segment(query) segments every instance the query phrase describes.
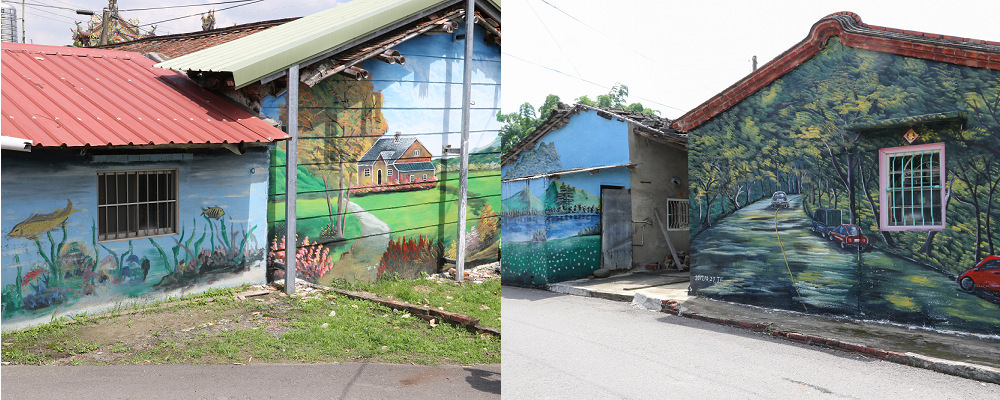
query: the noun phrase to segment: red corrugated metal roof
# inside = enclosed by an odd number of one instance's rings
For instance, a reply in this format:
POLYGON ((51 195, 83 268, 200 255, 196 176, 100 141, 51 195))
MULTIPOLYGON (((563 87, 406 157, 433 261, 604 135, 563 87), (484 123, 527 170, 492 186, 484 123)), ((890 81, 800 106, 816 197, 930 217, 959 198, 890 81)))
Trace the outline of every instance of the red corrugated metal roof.
POLYGON ((35 146, 60 146, 157 145, 176 143, 218 143, 269 142, 289 137, 285 133, 222 98, 200 87, 180 73, 153 67, 154 62, 137 53, 97 49, 6 43, 2 44, 2 108, 2 135, 32 139, 35 146))

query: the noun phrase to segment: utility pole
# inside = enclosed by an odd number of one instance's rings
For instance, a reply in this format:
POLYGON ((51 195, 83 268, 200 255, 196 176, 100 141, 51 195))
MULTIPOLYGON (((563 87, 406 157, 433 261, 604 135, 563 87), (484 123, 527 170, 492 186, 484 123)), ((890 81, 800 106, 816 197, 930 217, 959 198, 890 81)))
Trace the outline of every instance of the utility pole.
POLYGON ((25 26, 25 15, 26 11, 25 6, 25 2, 26 1, 22 0, 22 6, 21 21, 22 33, 21 37, 22 39, 22 43, 26 43, 25 26))
POLYGON ((464 278, 464 272, 466 253, 466 215, 469 154, 469 131, 470 123, 472 60, 473 52, 473 35, 475 24, 475 0, 467 0, 466 8, 464 68, 463 83, 462 133, 460 147, 461 154, 460 167, 459 207, 458 222, 458 228, 456 252, 456 282, 462 282, 464 278))
POLYGON ((296 217, 297 187, 297 147, 299 100, 299 65, 297 64, 288 68, 287 99, 287 133, 290 137, 286 142, 286 200, 285 209, 286 229, 285 252, 285 293, 290 295, 295 292, 297 241, 296 217))
POLYGON ((100 45, 107 45, 107 34, 108 28, 107 26, 109 22, 111 10, 108 8, 104 8, 103 11, 101 28, 100 41, 100 45))

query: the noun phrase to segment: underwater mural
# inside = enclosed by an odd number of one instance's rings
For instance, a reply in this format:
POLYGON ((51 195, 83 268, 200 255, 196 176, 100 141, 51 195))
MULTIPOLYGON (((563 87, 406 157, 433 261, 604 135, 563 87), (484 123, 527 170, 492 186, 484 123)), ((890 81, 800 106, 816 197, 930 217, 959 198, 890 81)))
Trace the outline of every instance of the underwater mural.
MULTIPOLYGON (((237 156, 227 150, 184 153, 82 155, 74 151, 44 149, 30 153, 5 152, 2 160, 3 188, 2 316, 4 330, 50 321, 56 317, 106 309, 125 302, 142 302, 216 287, 263 281, 264 273, 267 176, 262 173, 268 164, 268 152, 260 150, 237 156), (122 227, 132 232, 147 232, 130 239, 109 238, 107 221, 117 217, 104 211, 106 195, 98 192, 99 173, 142 170, 175 171, 176 180, 167 186, 175 188, 176 209, 169 215, 145 208, 145 193, 123 190, 119 193, 130 206, 121 207, 122 227), (149 220, 158 218, 175 227, 175 232, 143 230, 149 220)), ((136 179, 126 183, 135 189, 136 179)))
POLYGON ((602 266, 601 225, 601 186, 628 188, 630 184, 630 173, 623 165, 629 163, 628 123, 600 117, 595 111, 587 110, 573 116, 564 127, 546 133, 514 162, 503 166, 503 181, 501 185, 502 240, 505 247, 502 261, 501 280, 504 284, 539 288, 550 283, 587 277, 602 266), (590 172, 561 174, 552 173, 575 169, 607 166, 619 166, 590 172), (579 141, 585 135, 587 141, 579 141))
MULTIPOLYGON (((312 86, 300 85, 297 186, 297 276, 316 283, 329 284, 338 279, 368 281, 395 276, 411 278, 440 271, 445 260, 456 258, 459 179, 459 156, 444 154, 446 145, 456 149, 460 146, 464 26, 450 34, 420 35, 393 47, 405 58, 405 64, 389 64, 372 59, 358 65, 370 72, 370 79, 355 80, 338 73, 312 86)), ((473 70, 466 244, 468 264, 496 261, 499 256, 499 132, 500 60, 499 47, 481 40, 485 32, 476 26, 473 62, 473 70)), ((273 151, 268 209, 268 264, 280 268, 284 264, 286 152, 282 144, 273 151)), ((264 98, 262 113, 277 120, 287 121, 286 96, 264 98)), ((276 270, 273 278, 282 279, 284 271, 276 270)))
POLYGON ((1000 285, 992 287, 987 274, 972 275, 988 269, 990 260, 1000 252, 999 231, 1000 145, 1000 71, 851 48, 833 36, 819 53, 747 98, 690 131, 690 214, 692 241, 692 288, 701 296, 768 307, 886 321, 928 328, 1000 335, 1000 285))

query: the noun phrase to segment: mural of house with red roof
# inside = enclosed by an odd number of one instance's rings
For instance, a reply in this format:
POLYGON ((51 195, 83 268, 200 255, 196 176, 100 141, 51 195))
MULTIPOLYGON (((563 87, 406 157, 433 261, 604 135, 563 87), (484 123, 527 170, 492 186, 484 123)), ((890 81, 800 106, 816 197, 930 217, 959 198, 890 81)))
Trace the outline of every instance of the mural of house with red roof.
POLYGON ((357 186, 382 186, 429 182, 436 181, 435 167, 431 161, 431 154, 423 144, 415 137, 403 138, 399 131, 392 137, 379 138, 357 163, 357 186))

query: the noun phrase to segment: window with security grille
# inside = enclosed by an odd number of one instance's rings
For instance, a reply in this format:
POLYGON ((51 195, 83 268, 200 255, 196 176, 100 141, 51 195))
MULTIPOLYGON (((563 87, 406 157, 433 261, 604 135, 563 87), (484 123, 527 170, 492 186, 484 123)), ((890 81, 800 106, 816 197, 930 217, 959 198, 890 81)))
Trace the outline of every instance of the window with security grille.
POLYGON ((879 149, 880 177, 880 229, 890 231, 919 230, 944 230, 946 219, 944 200, 945 174, 945 148, 944 143, 931 144, 879 149))
POLYGON ((177 170, 171 169, 155 170, 104 171, 98 173, 98 219, 97 224, 99 241, 108 241, 175 234, 177 233, 177 186, 177 170))
POLYGON ((667 199, 667 224, 668 230, 689 230, 689 218, 688 209, 689 203, 688 199, 667 199))

